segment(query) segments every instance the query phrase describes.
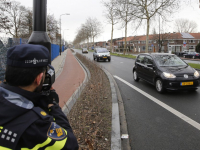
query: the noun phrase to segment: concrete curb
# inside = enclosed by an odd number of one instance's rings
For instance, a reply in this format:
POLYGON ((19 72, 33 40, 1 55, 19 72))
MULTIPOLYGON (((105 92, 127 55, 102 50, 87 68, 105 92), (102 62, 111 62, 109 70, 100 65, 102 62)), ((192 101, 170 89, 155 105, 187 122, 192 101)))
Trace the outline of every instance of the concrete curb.
POLYGON ((120 130, 120 126, 119 111, 119 107, 118 102, 117 93, 114 82, 113 83, 113 78, 112 76, 107 70, 103 69, 103 70, 107 76, 110 82, 110 84, 112 95, 112 125, 111 142, 111 150, 121 150, 121 145, 120 130))
POLYGON ((89 71, 83 63, 74 55, 74 56, 77 60, 81 67, 82 67, 85 74, 85 78, 83 82, 74 93, 69 99, 63 107, 62 110, 66 116, 67 116, 72 108, 76 102, 76 101, 79 97, 86 84, 89 80, 91 76, 89 71))

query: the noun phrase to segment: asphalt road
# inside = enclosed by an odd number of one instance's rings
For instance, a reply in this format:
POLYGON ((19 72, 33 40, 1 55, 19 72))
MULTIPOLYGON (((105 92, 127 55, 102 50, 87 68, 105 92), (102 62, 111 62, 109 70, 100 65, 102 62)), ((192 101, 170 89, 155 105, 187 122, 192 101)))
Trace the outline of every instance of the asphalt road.
MULTIPOLYGON (((111 62, 97 62, 102 66, 110 72, 114 77, 117 83, 121 93, 123 99, 127 122, 129 138, 131 145, 131 150, 200 150, 200 88, 195 92, 189 92, 185 91, 181 92, 168 92, 164 94, 160 94, 156 92, 155 87, 141 80, 138 82, 134 82, 132 72, 132 68, 134 63, 134 59, 130 59, 112 56, 111 62)), ((84 55, 92 59, 92 52, 84 55)), ((80 50, 76 50, 77 52, 81 52, 80 50)))

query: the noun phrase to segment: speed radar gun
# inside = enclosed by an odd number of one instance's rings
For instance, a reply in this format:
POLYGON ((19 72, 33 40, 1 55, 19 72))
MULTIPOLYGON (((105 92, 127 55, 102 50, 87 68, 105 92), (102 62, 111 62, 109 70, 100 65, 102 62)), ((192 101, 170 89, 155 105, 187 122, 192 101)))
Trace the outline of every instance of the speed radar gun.
POLYGON ((46 73, 45 74, 45 78, 42 88, 42 92, 46 94, 47 96, 50 89, 52 86, 52 85, 55 81, 55 71, 53 67, 52 65, 51 67, 50 63, 47 67, 46 73))
MULTIPOLYGON (((50 61, 51 59, 51 44, 50 39, 47 33, 46 32, 46 27, 47 9, 47 0, 33 0, 33 31, 28 41, 29 44, 33 44, 42 45, 46 47, 49 51, 50 55, 50 61)), ((45 80, 44 82, 42 91, 48 93, 52 85, 55 81, 55 71, 53 67, 52 67, 50 63, 47 67, 45 76, 45 80)))

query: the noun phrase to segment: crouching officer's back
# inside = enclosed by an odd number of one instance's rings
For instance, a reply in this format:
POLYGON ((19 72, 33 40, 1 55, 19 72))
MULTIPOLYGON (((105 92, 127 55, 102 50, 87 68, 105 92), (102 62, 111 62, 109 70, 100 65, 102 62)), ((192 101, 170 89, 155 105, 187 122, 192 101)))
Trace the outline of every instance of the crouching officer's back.
POLYGON ((58 104, 59 102, 59 98, 55 90, 51 87, 47 94, 42 94, 43 84, 45 80, 45 74, 48 70, 47 67, 50 63, 49 51, 45 47, 40 45, 35 45, 28 44, 24 45, 19 45, 12 48, 8 50, 7 55, 7 63, 5 76, 6 82, 0 84, 0 150, 78 150, 78 145, 76 137, 74 135, 71 127, 66 116, 62 112, 58 104))

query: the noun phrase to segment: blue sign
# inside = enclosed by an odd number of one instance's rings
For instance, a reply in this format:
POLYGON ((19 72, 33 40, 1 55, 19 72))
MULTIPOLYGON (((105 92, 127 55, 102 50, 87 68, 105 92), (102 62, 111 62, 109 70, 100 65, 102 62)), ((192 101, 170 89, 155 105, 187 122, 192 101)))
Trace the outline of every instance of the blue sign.
POLYGON ((153 47, 155 45, 152 44, 151 46, 153 47))

